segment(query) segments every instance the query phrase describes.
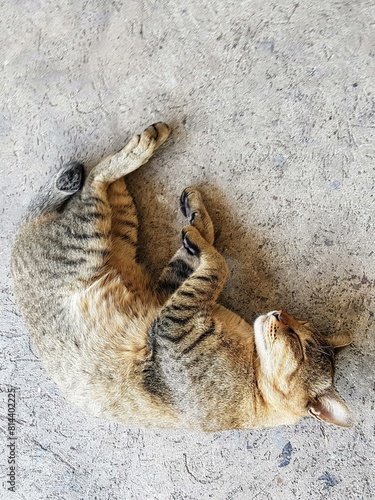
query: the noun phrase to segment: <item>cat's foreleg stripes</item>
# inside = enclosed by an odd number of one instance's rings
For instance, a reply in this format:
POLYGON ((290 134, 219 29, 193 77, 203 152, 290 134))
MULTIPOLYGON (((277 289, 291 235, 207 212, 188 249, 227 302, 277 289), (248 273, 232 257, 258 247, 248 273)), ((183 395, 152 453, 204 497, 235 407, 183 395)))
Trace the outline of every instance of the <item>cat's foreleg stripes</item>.
POLYGON ((162 273, 157 283, 157 292, 163 304, 199 266, 199 258, 188 253, 185 247, 181 247, 175 254, 162 273))
POLYGON ((216 301, 223 287, 227 273, 227 267, 223 257, 206 241, 194 227, 189 226, 183 230, 183 240, 185 248, 199 260, 199 265, 171 296, 166 302, 159 315, 150 328, 148 334, 149 348, 156 349, 161 345, 165 348, 177 349, 180 355, 188 352, 215 331, 214 325, 209 315, 209 311, 216 301))

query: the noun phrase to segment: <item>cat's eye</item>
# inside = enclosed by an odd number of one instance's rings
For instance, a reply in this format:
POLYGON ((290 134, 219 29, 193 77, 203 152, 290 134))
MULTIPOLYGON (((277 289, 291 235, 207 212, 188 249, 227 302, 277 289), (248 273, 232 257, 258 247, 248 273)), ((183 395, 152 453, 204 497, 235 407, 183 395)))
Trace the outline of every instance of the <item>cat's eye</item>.
POLYGON ((294 342, 294 345, 298 345, 298 349, 302 357, 303 360, 305 356, 303 346, 300 338, 298 334, 290 327, 286 330, 287 335, 291 338, 297 341, 298 342, 294 342))
POLYGON ((300 343, 300 339, 298 335, 293 329, 289 327, 286 331, 287 336, 296 340, 300 343))
POLYGON ((291 328, 289 327, 287 331, 287 333, 294 337, 298 336, 297 335, 295 331, 291 328))

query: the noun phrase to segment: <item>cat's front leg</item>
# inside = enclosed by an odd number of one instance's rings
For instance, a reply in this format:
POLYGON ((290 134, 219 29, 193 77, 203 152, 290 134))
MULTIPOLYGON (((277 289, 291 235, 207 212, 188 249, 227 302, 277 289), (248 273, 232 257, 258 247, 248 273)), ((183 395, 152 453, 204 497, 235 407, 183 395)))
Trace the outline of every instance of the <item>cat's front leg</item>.
POLYGON ((196 228, 192 226, 186 226, 182 232, 183 245, 188 255, 199 260, 198 266, 170 297, 165 304, 157 318, 149 330, 149 344, 153 349, 158 343, 157 337, 173 341, 182 340, 187 334, 192 342, 200 332, 202 325, 197 319, 203 316, 208 318, 210 310, 215 303, 223 288, 227 274, 227 267, 224 259, 218 251, 204 239, 196 228))
MULTIPOLYGON (((164 303, 170 296, 197 268, 200 262, 199 257, 194 255, 182 246, 176 253, 163 271, 157 283, 157 292, 161 302, 164 303)), ((180 209, 183 214, 188 220, 191 226, 195 227, 203 238, 211 245, 213 245, 214 239, 214 227, 210 216, 205 206, 200 192, 196 188, 188 187, 182 193, 180 197, 180 209)))
MULTIPOLYGON (((148 330, 147 335, 147 346, 150 354, 145 358, 143 369, 145 387, 149 392, 167 400, 172 399, 176 391, 183 392, 191 387, 187 373, 193 365, 203 367, 202 359, 210 360, 210 353, 216 352, 221 340, 221 326, 211 315, 211 310, 223 287, 228 269, 223 258, 201 235, 197 229, 192 226, 187 226, 182 233, 183 245, 186 253, 197 259, 199 263, 197 267, 191 274, 170 297, 148 330), (199 357, 200 363, 196 362, 199 357)), ((197 377, 202 373, 199 367, 197 377)))
POLYGON ((185 407, 192 405, 193 415, 201 386, 200 381, 205 380, 209 388, 211 384, 211 378, 207 376, 212 362, 222 342, 222 326, 210 313, 223 287, 227 272, 227 268, 223 257, 206 241, 194 226, 186 226, 182 232, 183 246, 187 254, 197 259, 199 263, 197 267, 191 274, 170 297, 148 330, 147 335, 148 354, 145 358, 142 368, 144 388, 151 394, 161 399, 183 414, 189 415, 190 410, 185 407))

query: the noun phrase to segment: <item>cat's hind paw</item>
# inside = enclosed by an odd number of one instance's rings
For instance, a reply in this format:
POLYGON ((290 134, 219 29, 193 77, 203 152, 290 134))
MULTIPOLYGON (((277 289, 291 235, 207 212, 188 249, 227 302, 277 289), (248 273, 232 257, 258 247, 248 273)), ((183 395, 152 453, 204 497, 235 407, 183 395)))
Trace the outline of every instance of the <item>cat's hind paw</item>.
POLYGON ((141 158, 142 163, 143 162, 150 158, 155 151, 157 149, 166 141, 170 134, 171 130, 169 126, 161 121, 150 126, 140 134, 135 135, 125 147, 125 151, 137 157, 141 158))

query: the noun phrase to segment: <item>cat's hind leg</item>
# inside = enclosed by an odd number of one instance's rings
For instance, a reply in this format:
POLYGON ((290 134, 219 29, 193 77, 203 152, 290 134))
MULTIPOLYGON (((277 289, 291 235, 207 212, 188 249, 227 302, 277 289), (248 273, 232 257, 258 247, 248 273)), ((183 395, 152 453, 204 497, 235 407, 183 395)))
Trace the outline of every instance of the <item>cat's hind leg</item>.
MULTIPOLYGON (((72 162, 63 166, 55 178, 42 188, 40 192, 30 204, 27 219, 33 219, 45 215, 55 215, 65 210, 66 202, 82 189, 83 197, 91 195, 97 188, 102 192, 107 190, 108 185, 140 167, 148 160, 159 146, 164 143, 170 133, 170 128, 165 123, 157 123, 147 128, 142 134, 134 136, 122 150, 115 154, 104 159, 92 169, 86 179, 83 165, 77 162, 72 162)), ((94 201, 94 198, 89 201, 94 201)))
POLYGON ((129 260, 134 260, 135 256, 137 239, 137 221, 134 203, 127 191, 122 177, 138 168, 146 162, 160 145, 166 140, 170 132, 169 127, 162 122, 149 126, 141 135, 135 135, 123 149, 114 155, 103 160, 90 171, 81 190, 74 198, 69 208, 64 215, 64 224, 74 244, 81 241, 82 250, 86 248, 88 252, 81 256, 81 269, 82 279, 87 280, 96 277, 102 270, 106 272, 111 265, 112 245, 118 246, 122 239, 122 250, 126 250, 129 260), (123 182, 122 188, 119 179, 123 182), (84 246, 82 240, 86 240, 84 246))
POLYGON ((101 184, 107 186, 118 179, 125 176, 138 168, 147 162, 153 154, 167 139, 170 133, 170 129, 167 124, 160 122, 152 125, 139 135, 135 135, 124 148, 117 153, 104 159, 92 169, 84 186, 89 188, 92 184, 101 184))
POLYGON ((141 135, 135 135, 120 152, 102 161, 92 169, 83 182, 84 174, 83 167, 78 164, 71 164, 61 170, 50 187, 45 189, 34 205, 33 216, 29 219, 28 230, 22 231, 23 238, 34 241, 39 250, 35 252, 35 258, 43 261, 40 266, 45 274, 49 276, 51 284, 54 275, 54 284, 72 282, 79 286, 89 286, 91 282, 110 270, 109 261, 111 250, 112 211, 108 198, 108 185, 144 164, 167 138, 170 132, 169 127, 161 122, 148 128, 141 135))
POLYGON ((85 174, 83 165, 77 162, 71 162, 64 165, 53 179, 43 186, 39 193, 31 202, 27 215, 26 220, 31 220, 45 215, 49 216, 61 212, 66 204, 73 195, 80 191, 84 183, 85 174))
POLYGON ((108 198, 111 208, 111 247, 108 264, 119 272, 126 287, 134 292, 144 295, 146 289, 151 289, 149 276, 142 265, 137 262, 138 232, 138 220, 136 207, 131 195, 128 190, 124 179, 122 178, 111 184, 108 189, 108 198))

